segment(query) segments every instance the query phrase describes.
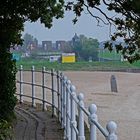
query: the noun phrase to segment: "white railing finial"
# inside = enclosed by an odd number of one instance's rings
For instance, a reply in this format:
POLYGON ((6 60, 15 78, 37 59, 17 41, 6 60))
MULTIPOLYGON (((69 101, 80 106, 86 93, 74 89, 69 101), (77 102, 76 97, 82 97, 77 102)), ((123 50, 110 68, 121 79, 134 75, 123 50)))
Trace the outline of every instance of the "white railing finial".
POLYGON ((71 81, 70 80, 66 80, 68 81, 66 82, 69 87, 71 83, 71 81))
POLYGON ((64 82, 65 84, 68 78, 67 77, 67 76, 63 76, 64 82))
POLYGON ((76 97, 79 99, 79 102, 84 100, 84 95, 85 94, 81 93, 76 97))
POLYGON ((89 117, 90 131, 90 140, 96 140, 97 138, 96 126, 95 125, 93 121, 97 121, 98 120, 97 117, 96 113, 97 111, 97 106, 95 104, 91 104, 88 109, 90 113, 89 117))
POLYGON ((71 92, 76 92, 76 87, 73 85, 72 84, 70 88, 71 92))
POLYGON ((117 125, 114 121, 110 121, 107 125, 106 127, 109 133, 108 138, 107 136, 107 140, 117 140, 116 129, 117 129, 117 125))
POLYGON ((90 114, 96 114, 97 110, 97 106, 95 104, 91 104, 89 107, 89 110, 90 114))
POLYGON ((45 72, 46 71, 46 67, 44 67, 46 66, 42 67, 42 72, 45 72))
POLYGON ((20 70, 23 70, 23 65, 20 65, 20 70))
POLYGON ((34 64, 31 68, 32 71, 36 70, 35 69, 34 64))

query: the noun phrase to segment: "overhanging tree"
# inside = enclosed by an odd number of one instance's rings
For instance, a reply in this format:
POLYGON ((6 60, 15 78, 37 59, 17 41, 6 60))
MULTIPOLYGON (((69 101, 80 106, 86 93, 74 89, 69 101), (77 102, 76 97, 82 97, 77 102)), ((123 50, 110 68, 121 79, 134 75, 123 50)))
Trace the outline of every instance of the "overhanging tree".
MULTIPOLYGON (((38 20, 45 24, 45 26, 49 28, 52 26, 52 22, 54 18, 62 18, 64 10, 63 9, 64 4, 64 0, 1 0, 0 3, 0 80, 1 78, 0 85, 0 119, 4 119, 8 120, 13 112, 14 107, 16 103, 16 99, 14 95, 16 89, 15 84, 15 76, 16 70, 14 61, 11 60, 12 57, 10 52, 10 48, 16 44, 20 44, 22 42, 21 37, 21 32, 24 26, 24 22, 29 21, 34 22, 38 20)), ((116 27, 116 32, 112 36, 112 40, 116 40, 119 37, 123 37, 128 47, 123 47, 121 44, 116 46, 118 51, 121 51, 124 56, 131 62, 140 59, 140 49, 139 51, 140 43, 140 1, 136 0, 75 0, 75 2, 69 2, 66 7, 66 9, 73 9, 76 15, 74 22, 76 22, 78 18, 84 10, 84 6, 88 12, 96 19, 98 23, 102 22, 105 24, 110 24, 110 25, 114 24, 116 27), (119 14, 119 16, 109 17, 100 7, 101 3, 104 4, 109 11, 114 11, 119 14), (105 17, 106 21, 105 21, 93 12, 90 9, 94 9, 98 11, 105 17)), ((106 46, 110 48, 111 44, 108 43, 106 46)))
MULTIPOLYGON (((66 6, 66 10, 73 10, 76 16, 73 22, 76 23, 78 19, 81 15, 83 13, 88 12, 91 16, 97 20, 97 23, 99 26, 103 24, 102 23, 106 25, 110 25, 110 29, 112 25, 115 27, 116 31, 110 36, 113 41, 114 41, 121 38, 123 39, 126 45, 124 47, 121 43, 117 45, 116 46, 117 51, 122 53, 125 58, 127 58, 130 63, 140 59, 140 1, 138 0, 77 0, 73 2, 68 2, 66 6), (102 9, 100 5, 104 5, 108 11, 114 12, 114 16, 110 16, 102 9), (97 14, 99 15, 96 14, 97 12, 101 14, 102 15, 97 14)), ((111 50, 112 50, 112 43, 107 42, 105 46, 111 50)))
POLYGON ((63 9, 64 1, 62 0, 57 1, 55 0, 1 0, 0 3, 0 120, 2 119, 9 120, 13 114, 14 107, 16 103, 16 98, 14 95, 16 91, 16 85, 15 80, 16 68, 14 60, 12 60, 12 56, 10 52, 10 47, 14 46, 16 43, 17 45, 22 43, 21 36, 21 32, 23 31, 24 23, 27 21, 36 22, 34 21, 40 20, 45 26, 49 28, 52 26, 52 22, 54 18, 62 18, 63 16, 63 9))

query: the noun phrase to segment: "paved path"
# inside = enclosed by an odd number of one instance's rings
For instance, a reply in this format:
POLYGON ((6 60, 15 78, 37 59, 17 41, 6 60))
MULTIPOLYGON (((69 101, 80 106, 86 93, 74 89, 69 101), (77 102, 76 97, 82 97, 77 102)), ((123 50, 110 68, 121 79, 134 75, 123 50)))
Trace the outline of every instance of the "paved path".
POLYGON ((51 117, 51 113, 49 110, 44 112, 42 111, 38 108, 32 108, 25 104, 23 105, 17 105, 15 109, 16 114, 17 118, 17 120, 14 126, 14 133, 15 135, 13 139, 16 140, 62 140, 63 138, 63 131, 60 126, 60 125, 55 117, 53 118, 51 117))

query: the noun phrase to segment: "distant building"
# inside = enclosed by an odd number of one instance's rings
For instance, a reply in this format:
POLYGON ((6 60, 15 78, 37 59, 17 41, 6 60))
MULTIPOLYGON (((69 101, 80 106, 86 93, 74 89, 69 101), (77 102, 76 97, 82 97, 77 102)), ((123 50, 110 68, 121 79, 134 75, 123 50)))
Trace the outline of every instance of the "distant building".
POLYGON ((72 42, 73 44, 81 41, 80 40, 80 39, 76 33, 75 34, 73 38, 72 37, 72 42))
POLYGON ((52 41, 42 41, 42 47, 45 51, 49 52, 47 51, 52 51, 53 48, 52 41))
POLYGON ((71 41, 56 41, 56 50, 57 50, 63 53, 71 53, 72 51, 72 46, 71 48, 72 44, 71 46, 71 41))
POLYGON ((62 51, 62 53, 65 48, 66 46, 66 41, 60 40, 58 41, 56 41, 56 48, 58 51, 62 51))

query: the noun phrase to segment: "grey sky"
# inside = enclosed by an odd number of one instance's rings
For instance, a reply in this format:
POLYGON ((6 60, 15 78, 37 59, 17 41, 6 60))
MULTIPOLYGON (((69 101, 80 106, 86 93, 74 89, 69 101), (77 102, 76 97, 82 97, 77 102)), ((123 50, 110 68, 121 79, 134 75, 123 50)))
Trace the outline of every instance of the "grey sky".
POLYGON ((25 24, 25 28, 24 33, 28 33, 32 35, 38 39, 39 43, 44 40, 51 40, 54 42, 57 40, 71 40, 71 39, 74 35, 76 32, 79 36, 79 34, 83 34, 88 37, 96 38, 100 41, 104 41, 109 39, 109 27, 105 25, 102 27, 98 27, 97 25, 97 21, 89 15, 87 14, 86 13, 81 16, 79 20, 76 24, 77 25, 73 25, 72 20, 74 17, 74 15, 70 12, 66 12, 64 19, 54 20, 53 25, 54 26, 50 29, 45 28, 44 25, 40 24, 39 22, 33 23, 26 22, 25 24))

